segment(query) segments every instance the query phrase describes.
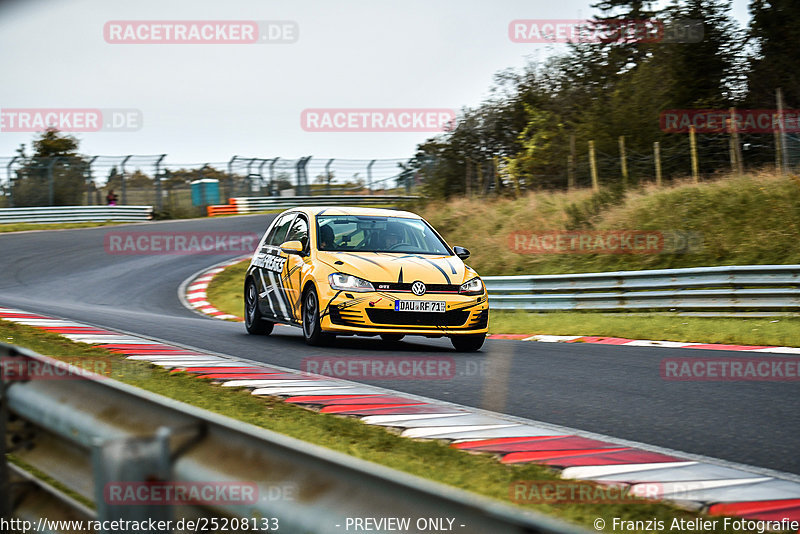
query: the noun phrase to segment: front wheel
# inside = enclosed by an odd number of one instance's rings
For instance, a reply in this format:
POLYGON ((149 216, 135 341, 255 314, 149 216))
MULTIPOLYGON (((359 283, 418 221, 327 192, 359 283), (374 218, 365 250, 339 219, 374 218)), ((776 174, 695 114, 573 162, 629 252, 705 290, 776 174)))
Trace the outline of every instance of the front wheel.
POLYGON ((319 300, 315 289, 312 285, 305 293, 303 300, 302 313, 302 322, 304 338, 307 344, 313 346, 318 346, 323 344, 330 339, 330 336, 323 333, 321 327, 319 304, 319 300))
POLYGON ((485 340, 486 334, 471 334, 469 335, 455 335, 451 337, 451 341, 456 351, 461 352, 474 352, 479 350, 482 346, 485 340))
POLYGON ((244 296, 245 304, 245 325, 248 333, 254 335, 268 335, 273 331, 274 323, 263 320, 260 312, 258 308, 258 297, 255 284, 252 279, 249 279, 246 284, 244 296))

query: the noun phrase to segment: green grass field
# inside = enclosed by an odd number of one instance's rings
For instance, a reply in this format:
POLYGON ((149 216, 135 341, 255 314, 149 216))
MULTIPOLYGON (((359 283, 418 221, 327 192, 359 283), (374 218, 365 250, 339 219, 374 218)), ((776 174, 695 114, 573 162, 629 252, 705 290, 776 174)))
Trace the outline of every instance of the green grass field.
POLYGON ((597 195, 586 189, 569 192, 537 192, 515 198, 455 198, 419 206, 416 211, 430 222, 450 244, 465 246, 473 253, 467 262, 482 275, 548 274, 728 265, 800 263, 800 178, 762 173, 740 177, 726 177, 696 185, 687 181, 659 189, 652 186, 631 190, 620 198, 607 190, 597 195), (601 254, 570 253, 552 254, 515 253, 508 237, 514 232, 537 233, 556 231, 621 231, 633 230, 690 233, 699 237, 699 245, 689 253, 601 254))

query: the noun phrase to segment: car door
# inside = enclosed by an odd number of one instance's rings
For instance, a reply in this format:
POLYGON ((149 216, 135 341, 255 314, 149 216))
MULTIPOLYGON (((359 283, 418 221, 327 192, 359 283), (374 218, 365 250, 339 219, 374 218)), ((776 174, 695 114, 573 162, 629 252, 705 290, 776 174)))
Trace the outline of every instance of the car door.
POLYGON ((304 214, 300 214, 291 222, 285 241, 300 241, 303 246, 303 255, 282 253, 286 259, 281 279, 284 294, 290 305, 290 311, 293 315, 292 319, 296 322, 301 322, 302 305, 301 301, 302 295, 302 282, 304 278, 304 274, 310 267, 310 245, 308 220, 304 214))
POLYGON ((259 311, 265 316, 284 321, 290 321, 292 316, 289 303, 284 294, 281 281, 287 259, 286 254, 282 253, 279 246, 285 241, 288 231, 297 215, 296 211, 279 216, 263 240, 254 258, 253 263, 257 270, 256 283, 259 293, 259 311))

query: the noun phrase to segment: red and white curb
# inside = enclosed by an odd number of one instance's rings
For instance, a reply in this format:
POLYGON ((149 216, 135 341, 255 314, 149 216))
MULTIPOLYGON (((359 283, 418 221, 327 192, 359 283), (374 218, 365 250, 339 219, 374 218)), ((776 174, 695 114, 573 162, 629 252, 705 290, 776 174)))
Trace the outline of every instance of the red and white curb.
POLYGON ((653 496, 648 490, 657 484, 656 497, 716 515, 737 515, 748 519, 778 521, 800 521, 800 476, 674 451, 535 421, 528 420, 348 381, 201 351, 67 320, 57 319, 16 309, 0 308, 0 319, 53 332, 77 342, 94 344, 131 359, 145 361, 176 372, 180 371, 220 383, 224 387, 246 387, 255 395, 280 396, 286 402, 317 408, 323 413, 355 416, 367 424, 397 428, 408 438, 448 440, 455 449, 494 454, 504 464, 536 463, 560 469, 563 478, 620 484, 629 488, 634 495, 653 496))
POLYGON ((208 300, 207 293, 207 289, 212 279, 228 267, 250 258, 250 255, 245 255, 233 259, 218 263, 195 274, 190 277, 181 284, 178 291, 179 298, 183 305, 191 310, 217 319, 243 321, 243 319, 235 315, 224 313, 212 305, 208 300))
POLYGON ((581 343, 623 346, 649 347, 684 348, 713 350, 769 353, 800 354, 800 348, 796 347, 768 346, 757 346, 687 342, 644 340, 638 340, 614 337, 600 336, 575 336, 532 334, 494 334, 487 337, 491 339, 500 339, 543 342, 548 343, 581 343))

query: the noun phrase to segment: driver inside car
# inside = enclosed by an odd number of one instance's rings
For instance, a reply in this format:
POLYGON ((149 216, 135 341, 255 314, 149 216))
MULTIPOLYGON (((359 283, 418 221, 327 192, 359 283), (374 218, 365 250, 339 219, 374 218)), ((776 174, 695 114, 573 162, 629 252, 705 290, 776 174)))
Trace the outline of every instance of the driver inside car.
POLYGON ((384 232, 383 237, 383 250, 390 250, 397 245, 402 242, 401 234, 398 230, 390 228, 384 232))

